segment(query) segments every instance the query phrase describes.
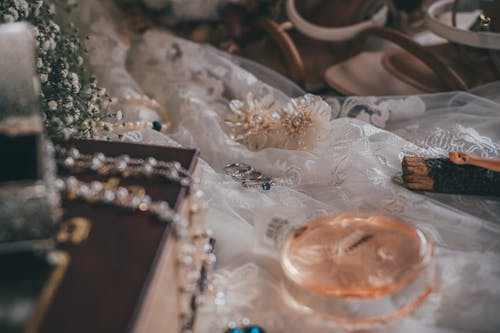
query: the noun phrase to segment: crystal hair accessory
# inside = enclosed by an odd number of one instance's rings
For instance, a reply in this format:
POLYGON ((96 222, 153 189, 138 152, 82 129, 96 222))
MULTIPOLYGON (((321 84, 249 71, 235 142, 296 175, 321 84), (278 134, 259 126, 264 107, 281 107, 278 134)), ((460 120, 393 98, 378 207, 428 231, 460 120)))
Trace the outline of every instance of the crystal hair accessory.
POLYGON ((342 326, 355 329, 370 328, 400 317, 409 313, 426 299, 433 289, 436 277, 436 268, 433 261, 433 248, 431 240, 420 230, 392 218, 366 212, 348 212, 335 216, 323 217, 293 231, 284 243, 282 250, 281 265, 284 276, 284 284, 291 303, 300 309, 317 314, 342 326))
POLYGON ((250 92, 244 100, 232 100, 229 105, 230 112, 226 115, 225 120, 231 139, 243 144, 250 148, 256 150, 271 147, 286 149, 305 150, 313 149, 317 141, 324 139, 330 130, 330 121, 331 107, 318 96, 308 94, 301 97, 291 99, 284 107, 280 107, 276 101, 269 95, 262 98, 256 97, 250 92))

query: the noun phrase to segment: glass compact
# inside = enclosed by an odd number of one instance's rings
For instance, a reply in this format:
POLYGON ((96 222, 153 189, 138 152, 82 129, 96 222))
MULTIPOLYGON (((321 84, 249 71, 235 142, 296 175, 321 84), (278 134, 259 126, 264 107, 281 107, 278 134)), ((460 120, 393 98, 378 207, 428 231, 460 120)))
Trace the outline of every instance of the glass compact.
POLYGON ((320 315, 341 325, 346 325, 356 329, 384 323, 407 314, 424 301, 431 292, 435 282, 436 272, 433 260, 433 248, 431 240, 420 230, 398 220, 388 217, 366 212, 347 212, 339 215, 320 218, 295 230, 289 235, 282 248, 281 266, 284 274, 284 286, 293 303, 302 308, 320 315))

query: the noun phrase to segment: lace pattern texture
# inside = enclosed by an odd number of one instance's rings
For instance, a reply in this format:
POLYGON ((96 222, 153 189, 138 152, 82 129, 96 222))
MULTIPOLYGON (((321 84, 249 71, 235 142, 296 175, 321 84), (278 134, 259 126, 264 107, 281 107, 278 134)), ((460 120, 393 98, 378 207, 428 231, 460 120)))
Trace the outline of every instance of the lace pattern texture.
MULTIPOLYGON (((256 232, 265 221, 257 218, 262 210, 278 208, 297 212, 306 217, 357 209, 381 211, 418 226, 430 235, 436 246, 436 261, 443 271, 439 286, 416 312, 386 328, 387 332, 493 332, 500 327, 500 318, 496 313, 500 304, 499 237, 500 203, 498 199, 410 192, 397 182, 403 155, 441 156, 452 150, 461 150, 481 156, 500 157, 500 127, 499 82, 470 93, 462 92, 403 97, 326 99, 332 110, 329 119, 320 120, 327 126, 321 140, 309 150, 284 149, 275 146, 252 150, 228 136, 225 120, 232 99, 244 100, 249 93, 262 98, 267 95, 280 105, 286 105, 290 97, 259 80, 210 47, 193 44, 156 28, 134 37, 129 45, 106 46, 106 54, 94 59, 99 75, 107 77, 108 89, 120 94, 131 91, 148 94, 165 106, 166 114, 156 114, 158 118, 168 117, 174 125, 168 136, 149 130, 128 133, 126 140, 163 145, 178 145, 201 150, 204 184, 208 205, 207 220, 217 239, 217 262, 214 284, 222 294, 202 304, 195 331, 200 333, 222 331, 227 321, 237 321, 244 317, 272 332, 339 332, 335 325, 305 310, 292 306, 281 288, 281 272, 275 254, 260 248, 256 232), (284 177, 287 182, 268 191, 245 189, 223 173, 224 164, 242 161, 273 177, 284 177)), ((116 22, 101 17, 108 14, 97 9, 111 3, 92 1, 81 2, 82 10, 96 14, 82 16, 82 25, 91 26, 102 38, 112 37, 116 22)), ((127 119, 141 119, 144 115, 131 109, 124 114, 127 119)))

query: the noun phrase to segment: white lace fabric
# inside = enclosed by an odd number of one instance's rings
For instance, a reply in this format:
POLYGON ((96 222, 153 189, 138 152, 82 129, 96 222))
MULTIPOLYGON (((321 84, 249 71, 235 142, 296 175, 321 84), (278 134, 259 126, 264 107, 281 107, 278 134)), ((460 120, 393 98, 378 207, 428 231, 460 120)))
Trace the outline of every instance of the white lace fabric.
POLYGON ((485 157, 500 157, 500 81, 470 93, 460 92, 404 97, 326 99, 333 109, 329 134, 309 151, 270 148, 254 151, 230 139, 223 125, 231 99, 243 99, 250 92, 257 96, 271 95, 278 103, 285 104, 289 98, 283 93, 265 84, 210 47, 194 44, 157 29, 135 37, 128 47, 117 37, 114 22, 102 8, 110 6, 109 2, 90 0, 81 3, 81 24, 91 28, 93 48, 101 52, 91 52, 90 59, 106 88, 119 97, 131 92, 145 93, 166 107, 168 115, 156 114, 151 110, 140 112, 132 108, 126 110, 125 117, 132 120, 169 118, 174 125, 169 136, 150 130, 128 132, 123 140, 160 145, 174 145, 199 149, 201 153, 204 185, 208 203, 207 220, 217 239, 216 252, 218 259, 213 283, 220 293, 216 303, 206 302, 201 308, 195 331, 200 333, 223 332, 225 322, 246 317, 271 332, 341 332, 334 324, 290 305, 281 288, 281 273, 276 256, 259 247, 254 228, 265 222, 259 216, 260 211, 284 209, 309 219, 346 210, 374 210, 397 217, 419 227, 429 234, 436 246, 436 258, 441 270, 440 284, 419 309, 403 319, 382 328, 388 332, 495 332, 500 326, 500 223, 500 202, 498 198, 410 192, 396 181, 401 173, 401 161, 404 155, 435 157, 444 155, 451 150, 459 150, 485 157), (287 186, 272 187, 270 191, 246 189, 223 173, 224 164, 242 161, 272 177, 285 177, 287 186))

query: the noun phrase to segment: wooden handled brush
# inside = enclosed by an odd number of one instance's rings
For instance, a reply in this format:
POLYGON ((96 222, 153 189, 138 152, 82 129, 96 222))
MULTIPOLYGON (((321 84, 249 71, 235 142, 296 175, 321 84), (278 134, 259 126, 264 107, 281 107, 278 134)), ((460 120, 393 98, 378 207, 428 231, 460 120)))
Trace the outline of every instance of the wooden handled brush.
POLYGON ((481 195, 500 196, 500 159, 489 159, 477 157, 471 155, 463 152, 449 152, 449 158, 404 157, 402 164, 404 184, 410 189, 455 194, 468 194, 481 195))

